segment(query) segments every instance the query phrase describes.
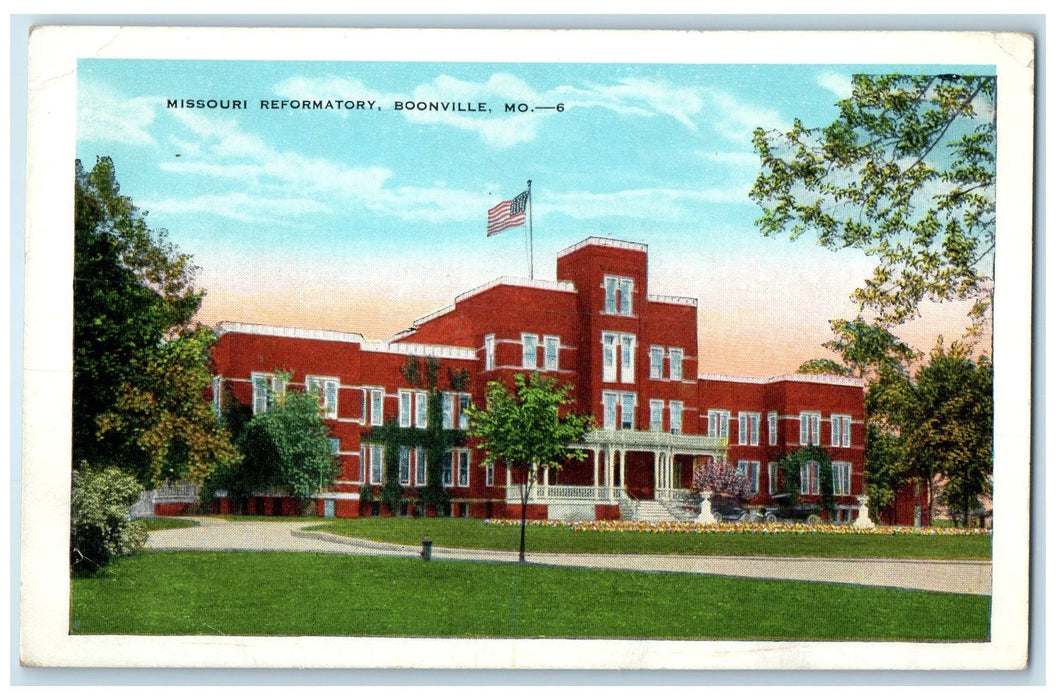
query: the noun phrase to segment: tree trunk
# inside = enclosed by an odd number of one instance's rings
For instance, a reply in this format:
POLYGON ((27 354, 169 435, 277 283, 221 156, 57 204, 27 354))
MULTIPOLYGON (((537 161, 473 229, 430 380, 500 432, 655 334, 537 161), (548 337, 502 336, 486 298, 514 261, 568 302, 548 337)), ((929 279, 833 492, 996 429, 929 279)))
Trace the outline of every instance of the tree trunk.
POLYGON ((521 486, 521 498, 522 512, 520 532, 519 559, 519 563, 525 563, 525 543, 526 521, 526 514, 528 495, 527 473, 525 479, 521 486))

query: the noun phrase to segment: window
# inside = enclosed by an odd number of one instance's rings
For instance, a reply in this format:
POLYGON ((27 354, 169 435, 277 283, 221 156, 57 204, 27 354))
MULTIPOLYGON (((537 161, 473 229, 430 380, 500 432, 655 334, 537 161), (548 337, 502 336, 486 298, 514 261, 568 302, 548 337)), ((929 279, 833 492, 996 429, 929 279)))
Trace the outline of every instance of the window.
POLYGON ((610 392, 603 392, 602 396, 603 408, 603 429, 612 430, 616 429, 616 416, 617 394, 610 392))
POLYGON ((739 460, 737 464, 737 473, 743 476, 747 477, 748 482, 752 492, 759 493, 759 480, 760 462, 747 460, 739 460))
POLYGON ((469 426, 469 416, 466 410, 471 404, 471 395, 468 393, 459 393, 459 405, 458 426, 460 430, 468 430, 469 426))
POLYGON ((543 336, 544 354, 544 370, 555 371, 559 369, 559 359, 560 337, 556 336, 543 336))
POLYGON ((409 447, 405 446, 399 446, 399 483, 402 485, 410 485, 411 471, 411 451, 409 447))
POLYGON ((628 316, 632 314, 633 279, 624 277, 605 276, 603 285, 605 290, 605 313, 628 316))
POLYGON ((412 424, 412 392, 405 390, 398 390, 398 421, 400 427, 410 427, 412 424))
POLYGON ((485 357, 485 371, 495 369, 495 337, 493 334, 485 335, 484 341, 485 357))
POLYGON ((415 409, 415 428, 426 428, 428 421, 428 392, 418 391, 414 393, 415 409))
POLYGON ((809 461, 800 466, 800 493, 804 495, 815 495, 819 494, 819 466, 817 462, 809 461))
POLYGON ((455 394, 448 392, 443 392, 442 397, 442 429, 454 429, 455 394))
POLYGON ((760 414, 742 412, 738 414, 738 444, 755 446, 759 444, 759 432, 760 414))
POLYGON ((729 432, 729 426, 730 412, 726 410, 708 410, 708 437, 728 438, 729 432))
POLYGON ((494 464, 489 464, 485 466, 485 476, 486 486, 490 487, 494 485, 494 464))
POLYGON ((669 376, 671 380, 681 381, 683 376, 682 370, 683 356, 683 350, 680 348, 670 348, 668 353, 669 357, 669 376))
POLYGON ((453 453, 457 462, 458 487, 468 487, 470 484, 469 456, 469 450, 457 450, 453 453))
POLYGON ((624 393, 612 392, 602 392, 603 414, 603 427, 608 430, 619 429, 634 430, 634 411, 636 403, 636 394, 628 392, 624 393))
POLYGON ((251 373, 251 378, 253 390, 253 414, 266 413, 274 404, 276 397, 285 393, 285 382, 278 375, 263 373, 251 373))
POLYGON ((222 389, 223 379, 219 376, 214 376, 211 384, 212 392, 212 400, 215 416, 219 419, 222 413, 222 389))
POLYGON ((664 348, 659 346, 651 346, 649 350, 650 368, 649 379, 662 379, 663 375, 663 368, 664 348))
POLYGON ((626 430, 634 430, 634 410, 637 396, 633 393, 623 393, 620 400, 621 408, 621 417, 620 428, 626 430))
POLYGON ((338 379, 333 378, 309 376, 306 379, 306 387, 308 391, 317 393, 319 397, 322 411, 325 418, 336 419, 337 415, 338 379))
POLYGON ((816 445, 820 444, 820 414, 816 412, 800 412, 800 445, 816 445))
POLYGON ((670 416, 669 420, 670 424, 670 432, 673 434, 681 434, 682 430, 682 425, 683 403, 680 401, 672 401, 670 404, 670 416))
POLYGON ((332 455, 337 455, 340 450, 340 446, 341 442, 339 438, 329 438, 330 449, 332 455))
POLYGON ((851 462, 832 462, 833 482, 833 491, 834 495, 851 495, 851 462))
POLYGON ((417 447, 415 450, 415 484, 418 486, 423 486, 427 484, 427 457, 425 448, 417 447))
POLYGON ((449 487, 453 485, 453 476, 452 461, 454 458, 452 452, 446 452, 442 465, 442 486, 449 487))
POLYGON ((384 393, 382 389, 370 389, 370 403, 371 409, 370 422, 372 426, 379 426, 383 424, 383 405, 384 393))
POLYGON ((617 335, 612 333, 602 333, 603 355, 603 382, 617 382, 617 365, 616 361, 617 341, 617 335))
POLYGON ((634 358, 635 336, 624 334, 620 336, 621 372, 621 381, 624 383, 634 383, 634 358))
POLYGON ((830 417, 831 431, 831 446, 837 446, 850 447, 851 443, 851 417, 846 415, 833 415, 830 417))
POLYGON ((772 463, 768 463, 768 492, 771 494, 777 493, 778 483, 778 467, 777 463, 770 462, 772 463))
POLYGON ((384 449, 383 445, 372 444, 367 446, 367 453, 369 457, 369 479, 368 483, 379 484, 383 483, 384 449))
POLYGON ((769 445, 773 446, 777 444, 777 426, 778 416, 776 412, 768 412, 768 437, 769 445))
POLYGON ((527 369, 537 369, 537 353, 538 337, 534 334, 522 333, 522 368, 527 369))
POLYGON ((650 400, 649 404, 650 408, 650 431, 657 432, 663 432, 663 412, 664 402, 661 400, 650 400))

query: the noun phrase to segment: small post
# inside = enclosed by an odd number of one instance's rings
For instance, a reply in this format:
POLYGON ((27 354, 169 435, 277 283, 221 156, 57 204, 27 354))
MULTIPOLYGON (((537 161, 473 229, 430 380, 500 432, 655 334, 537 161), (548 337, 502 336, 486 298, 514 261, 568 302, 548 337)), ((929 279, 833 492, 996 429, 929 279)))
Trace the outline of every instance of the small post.
POLYGON ((423 561, 430 561, 431 559, 432 542, 428 536, 425 536, 422 541, 422 548, 420 556, 423 561))

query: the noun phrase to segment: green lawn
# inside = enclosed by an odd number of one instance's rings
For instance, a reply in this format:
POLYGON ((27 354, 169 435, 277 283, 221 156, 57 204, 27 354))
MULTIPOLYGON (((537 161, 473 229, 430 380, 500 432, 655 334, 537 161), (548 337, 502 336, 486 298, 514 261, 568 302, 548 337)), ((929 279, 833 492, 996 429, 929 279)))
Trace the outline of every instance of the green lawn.
POLYGON ((137 521, 142 523, 147 531, 152 531, 194 527, 198 524, 194 520, 185 518, 160 517, 148 518, 140 519, 137 521))
MULTIPOLYGON (((730 533, 574 532, 565 527, 529 525, 526 534, 526 550, 538 552, 713 554, 726 555, 798 556, 847 558, 991 559, 991 535, 844 534, 816 533, 730 533)), ((331 520, 311 528, 342 535, 381 541, 418 545, 426 535, 438 546, 515 551, 518 547, 520 527, 491 525, 473 519, 427 518, 364 518, 343 520, 331 520)))
POLYGON ((693 575, 555 568, 529 565, 450 562, 327 554, 261 552, 147 552, 120 560, 96 575, 72 579, 71 631, 76 634, 389 636, 833 640, 985 641, 989 634, 990 597, 801 582, 756 580, 693 575))

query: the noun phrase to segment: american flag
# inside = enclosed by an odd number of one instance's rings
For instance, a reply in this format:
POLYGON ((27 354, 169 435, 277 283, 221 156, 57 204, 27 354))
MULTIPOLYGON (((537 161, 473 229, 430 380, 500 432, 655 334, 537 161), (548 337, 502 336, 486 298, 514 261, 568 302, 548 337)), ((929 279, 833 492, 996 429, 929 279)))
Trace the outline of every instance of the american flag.
POLYGON ((487 236, 491 236, 512 227, 523 225, 525 221, 528 196, 528 191, 524 191, 511 200, 505 200, 488 210, 487 236))

